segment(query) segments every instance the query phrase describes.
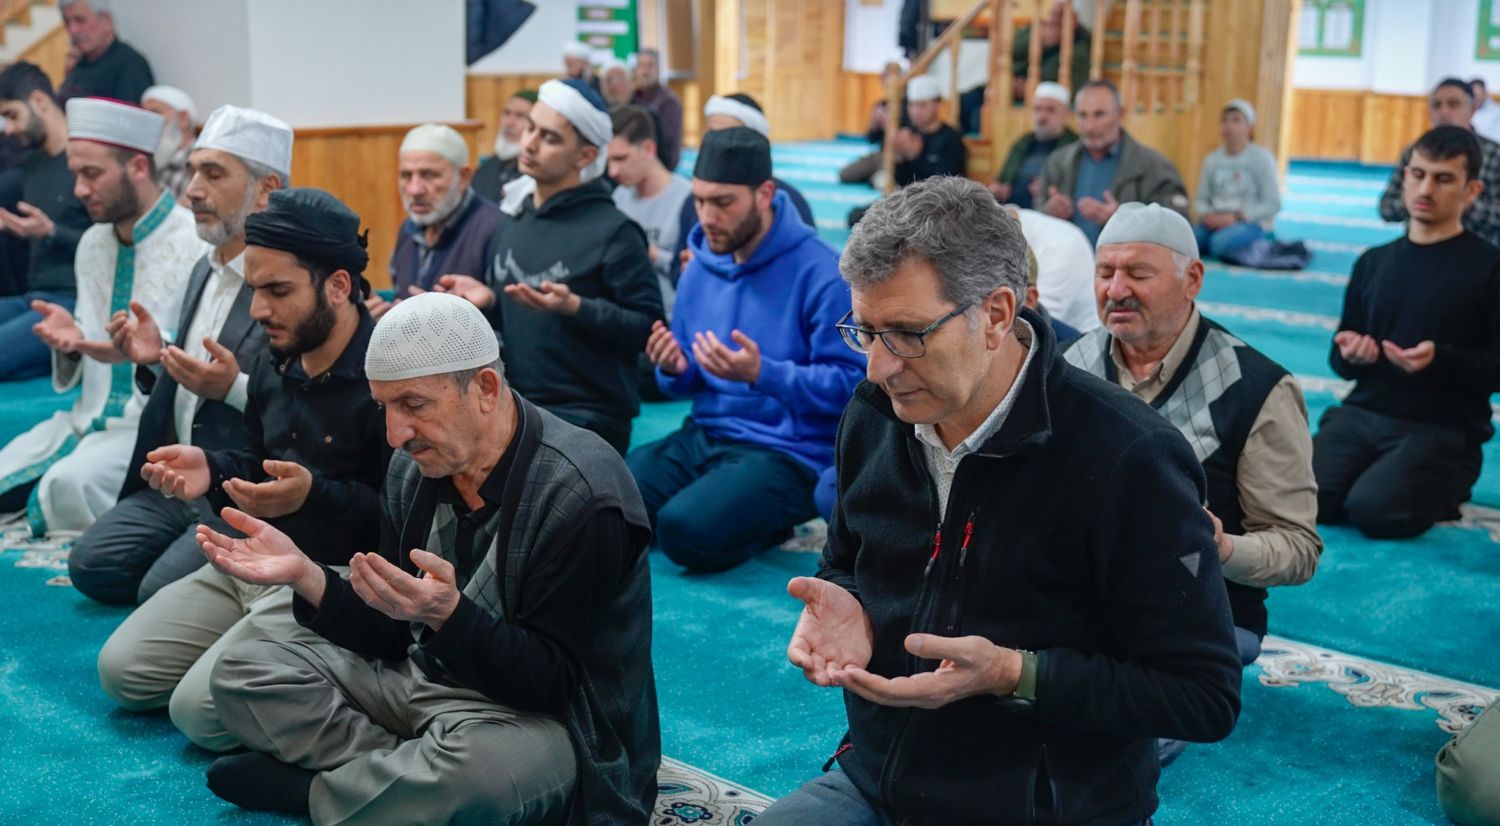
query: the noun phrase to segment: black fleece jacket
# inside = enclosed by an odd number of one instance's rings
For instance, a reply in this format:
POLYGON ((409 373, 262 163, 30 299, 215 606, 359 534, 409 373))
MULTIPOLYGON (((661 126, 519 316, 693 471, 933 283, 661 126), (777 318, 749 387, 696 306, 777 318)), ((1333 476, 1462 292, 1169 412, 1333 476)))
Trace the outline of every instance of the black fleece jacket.
POLYGON ((1064 363, 1042 317, 1025 310, 1037 349, 1013 408, 999 431, 958 465, 946 515, 939 515, 935 488, 913 426, 895 418, 890 400, 878 386, 862 383, 844 415, 837 442, 838 494, 820 576, 849 590, 863 603, 875 633, 870 672, 892 677, 932 670, 939 664, 905 654, 902 640, 912 632, 985 637, 998 645, 1039 653, 1034 711, 1015 711, 992 696, 975 696, 936 710, 889 709, 845 692, 850 729, 839 762, 859 789, 896 819, 947 824, 1121 824, 1139 822, 1157 808, 1155 737, 1211 742, 1229 735, 1239 712, 1240 667, 1210 522, 1200 506, 1206 492, 1203 472, 1186 440, 1159 415, 1123 390, 1064 363), (937 523, 948 540, 927 574, 937 523), (969 552, 961 555, 958 540, 972 522, 969 552))

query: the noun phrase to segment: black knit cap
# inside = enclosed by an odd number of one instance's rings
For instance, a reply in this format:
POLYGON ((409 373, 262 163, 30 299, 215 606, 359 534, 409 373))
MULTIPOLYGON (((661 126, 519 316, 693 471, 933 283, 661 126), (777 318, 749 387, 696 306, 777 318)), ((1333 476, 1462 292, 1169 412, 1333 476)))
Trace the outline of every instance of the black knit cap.
POLYGON ((767 138, 755 130, 745 127, 709 131, 703 138, 693 172, 693 178, 713 183, 758 186, 772 178, 771 147, 767 138))

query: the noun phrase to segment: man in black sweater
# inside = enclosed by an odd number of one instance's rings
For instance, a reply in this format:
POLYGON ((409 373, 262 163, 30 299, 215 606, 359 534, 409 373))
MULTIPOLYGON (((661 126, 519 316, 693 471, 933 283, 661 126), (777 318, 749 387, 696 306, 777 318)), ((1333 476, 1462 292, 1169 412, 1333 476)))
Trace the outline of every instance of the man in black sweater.
POLYGON ((1463 213, 1481 193, 1482 149, 1470 129, 1440 125, 1417 140, 1405 169, 1402 198, 1410 217, 1406 237, 1368 251, 1354 265, 1330 356, 1333 370, 1356 384, 1342 404, 1325 412, 1314 440, 1314 470, 1318 484, 1319 522, 1331 524, 1351 523, 1367 535, 1380 538, 1416 537, 1439 520, 1455 519, 1481 469, 1481 445, 1494 434, 1490 396, 1500 390, 1500 250, 1462 226, 1463 213))
POLYGON ((36 65, 19 61, 0 71, 0 113, 5 119, 5 130, 27 153, 21 162, 22 177, 20 199, 14 210, 0 209, 0 227, 29 246, 29 260, 18 295, 0 299, 0 382, 45 376, 50 368, 50 350, 30 329, 43 318, 30 307, 33 300, 47 301, 73 311, 76 292, 74 258, 78 242, 93 220, 73 193, 74 175, 68 168, 65 150, 68 137, 67 119, 53 92, 51 81, 36 65))
POLYGON ((789 592, 807 604, 788 648, 789 659, 816 685, 843 688, 850 729, 833 757, 839 766, 768 809, 757 823, 1141 823, 1157 808, 1155 737, 1213 741, 1229 735, 1239 711, 1240 669, 1211 521, 1200 505, 1207 494, 1203 471, 1186 439, 1169 423, 1124 390, 1065 364, 1043 318, 1018 306, 1025 289, 1025 240, 983 185, 946 176, 911 185, 876 203, 851 235, 840 265, 853 290, 853 311, 839 331, 868 358, 867 378, 844 413, 837 442, 837 496, 820 572, 790 581, 789 592))
POLYGON ((512 386, 529 400, 572 424, 598 433, 623 455, 629 445, 632 419, 640 410, 635 368, 654 321, 664 317, 661 294, 643 229, 617 209, 602 174, 608 161, 604 150, 614 133, 602 99, 579 80, 543 83, 524 139, 520 166, 533 185, 519 202, 502 206, 516 211, 501 221, 492 244, 493 255, 484 281, 454 274, 438 278, 436 290, 457 293, 486 312, 500 335, 512 386))
POLYGON ((63 0, 59 4, 72 49, 77 54, 76 61, 68 71, 58 96, 65 101, 74 97, 105 97, 133 103, 140 100, 145 91, 156 82, 149 64, 139 52, 118 39, 108 0, 63 0))
POLYGON ((940 120, 941 84, 934 76, 922 75, 908 81, 906 92, 906 110, 911 122, 897 131, 893 143, 896 160, 893 179, 897 186, 905 186, 917 181, 940 175, 963 176, 966 171, 966 148, 961 132, 940 120))
POLYGON ((243 642, 224 651, 213 677, 213 697, 228 728, 256 753, 220 759, 209 772, 210 789, 241 806, 312 815, 314 822, 646 824, 652 815, 660 748, 651 653, 651 599, 646 547, 649 531, 643 505, 623 460, 603 440, 532 405, 505 383, 493 332, 478 310, 453 296, 426 293, 392 308, 375 330, 365 362, 372 393, 385 406, 388 443, 399 446, 384 484, 378 551, 355 554, 347 581, 308 556, 285 533, 229 508, 223 517, 248 537, 238 541, 204 528, 198 536, 213 565, 246 582, 291 586, 296 619, 324 640, 243 642))

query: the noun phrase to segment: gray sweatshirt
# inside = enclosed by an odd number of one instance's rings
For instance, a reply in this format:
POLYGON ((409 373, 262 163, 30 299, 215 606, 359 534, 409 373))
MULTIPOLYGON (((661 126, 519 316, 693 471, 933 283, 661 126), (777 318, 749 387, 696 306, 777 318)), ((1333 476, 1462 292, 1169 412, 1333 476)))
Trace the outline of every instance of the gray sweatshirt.
POLYGON ((1260 224, 1266 230, 1272 229, 1274 218, 1280 208, 1278 173, 1275 159, 1271 152, 1256 143, 1250 143, 1243 152, 1233 155, 1227 154, 1221 146, 1204 158, 1195 201, 1195 211, 1198 216, 1215 212, 1240 212, 1247 221, 1260 224))

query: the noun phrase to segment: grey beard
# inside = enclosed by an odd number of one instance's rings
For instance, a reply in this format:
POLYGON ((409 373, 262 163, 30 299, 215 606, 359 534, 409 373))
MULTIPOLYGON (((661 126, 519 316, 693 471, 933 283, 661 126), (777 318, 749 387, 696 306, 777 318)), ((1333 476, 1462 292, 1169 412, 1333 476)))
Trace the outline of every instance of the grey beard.
POLYGON ((174 157, 181 147, 183 134, 181 129, 176 121, 171 121, 164 128, 157 148, 154 153, 154 159, 157 169, 164 169, 170 166, 174 157))
POLYGON ((408 209, 408 217, 416 226, 427 227, 444 222, 454 213, 462 201, 466 190, 456 182, 438 203, 433 211, 425 215, 412 215, 408 209))
POLYGON ((504 138, 503 133, 497 133, 494 145, 494 153, 499 160, 504 161, 510 161, 519 156, 522 148, 520 142, 516 142, 510 141, 504 138))

